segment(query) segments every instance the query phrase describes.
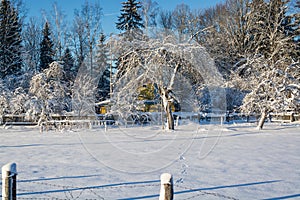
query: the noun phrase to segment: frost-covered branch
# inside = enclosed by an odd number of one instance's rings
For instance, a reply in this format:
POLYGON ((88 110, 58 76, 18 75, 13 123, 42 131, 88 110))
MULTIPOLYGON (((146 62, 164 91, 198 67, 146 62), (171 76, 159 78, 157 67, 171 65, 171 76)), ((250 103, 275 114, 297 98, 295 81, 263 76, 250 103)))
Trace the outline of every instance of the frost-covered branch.
MULTIPOLYGON (((182 89, 186 86, 191 89, 186 90, 187 98, 189 98, 190 105, 197 107, 194 103, 196 97, 189 96, 196 93, 197 85, 203 84, 222 87, 222 78, 216 69, 213 61, 203 47, 197 44, 189 43, 178 44, 176 39, 170 37, 159 39, 150 39, 143 41, 131 41, 131 43, 127 43, 118 38, 111 41, 114 53, 120 55, 118 64, 119 68, 114 85, 114 100, 115 102, 113 110, 121 115, 125 118, 133 113, 138 111, 138 107, 136 103, 138 92, 138 88, 146 84, 155 84, 160 92, 160 99, 164 105, 164 109, 168 116, 171 112, 166 110, 170 107, 170 103, 176 99, 181 99, 180 103, 186 103, 183 96, 182 89), (120 47, 124 52, 120 51, 120 47), (176 96, 171 95, 172 93, 176 96)), ((217 101, 214 101, 215 106, 222 110, 225 110, 220 101, 218 106, 216 106, 217 101)), ((170 117, 167 121, 171 119, 170 117)))

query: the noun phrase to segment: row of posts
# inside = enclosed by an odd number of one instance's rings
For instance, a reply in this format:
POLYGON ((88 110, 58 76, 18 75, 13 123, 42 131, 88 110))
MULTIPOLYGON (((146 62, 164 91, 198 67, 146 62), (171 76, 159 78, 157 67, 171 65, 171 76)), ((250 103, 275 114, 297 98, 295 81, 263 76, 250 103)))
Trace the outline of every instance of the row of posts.
MULTIPOLYGON (((16 190, 17 186, 17 170, 16 163, 8 163, 2 167, 2 200, 17 200, 16 196, 17 194, 16 190)), ((172 175, 168 173, 163 173, 160 178, 161 180, 161 186, 160 191, 159 200, 173 200, 173 184, 172 175)))

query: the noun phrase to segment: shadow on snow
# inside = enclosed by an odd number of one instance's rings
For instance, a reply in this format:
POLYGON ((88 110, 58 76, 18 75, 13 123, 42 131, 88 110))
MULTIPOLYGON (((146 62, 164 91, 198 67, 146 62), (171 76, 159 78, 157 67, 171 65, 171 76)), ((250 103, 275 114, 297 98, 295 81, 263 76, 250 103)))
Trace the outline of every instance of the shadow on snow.
MULTIPOLYGON (((143 184, 158 183, 161 181, 159 180, 151 180, 149 181, 140 181, 132 182, 118 183, 102 185, 98 186, 94 186, 80 187, 68 188, 53 190, 40 191, 34 192, 18 193, 17 196, 36 195, 46 194, 57 193, 68 192, 85 190, 96 189, 106 188, 124 186, 136 185, 143 184)), ((41 179, 41 181, 48 180, 46 179, 41 179)), ((73 178, 77 178, 77 177, 70 177, 73 178)), ((96 176, 94 175, 90 175, 92 176, 96 176)), ((86 177, 90 177, 90 176, 86 176, 86 177)), ((31 180, 34 181, 36 180, 31 180)), ((25 181, 27 181, 26 179, 25 181)), ((28 181, 30 181, 29 179, 28 181)))
MULTIPOLYGON (((129 186, 145 184, 157 183, 159 187, 160 180, 151 180, 147 181, 142 181, 132 182, 118 183, 102 185, 98 186, 76 187, 72 188, 68 188, 53 190, 40 191, 34 192, 18 193, 17 196, 36 195, 67 192, 78 191, 84 190, 95 189, 97 189, 115 187, 129 186)), ((239 184, 210 187, 206 188, 188 189, 174 192, 174 195, 188 194, 191 193, 208 191, 222 189, 230 188, 243 187, 253 186, 257 185, 270 184, 278 182, 281 182, 281 180, 273 180, 271 181, 255 182, 239 184)), ((97 176, 98 175, 90 175, 88 176, 75 176, 55 178, 38 179, 30 180, 22 180, 18 182, 30 182, 39 181, 52 180, 68 178, 81 178, 97 176)), ((139 196, 135 197, 121 198, 118 200, 125 200, 144 199, 155 198, 159 197, 159 194, 152 194, 154 195, 139 196)), ((286 199, 290 198, 299 197, 300 195, 300 194, 297 194, 293 195, 281 197, 273 198, 270 199, 286 199)))
MULTIPOLYGON (((220 186, 205 188, 191 189, 174 192, 174 195, 186 194, 188 193, 201 192, 214 190, 227 188, 244 187, 251 186, 255 185, 268 184, 279 182, 281 181, 279 180, 273 180, 273 181, 255 182, 251 183, 239 184, 232 185, 220 186)), ((125 198, 119 199, 117 200, 130 200, 145 199, 159 197, 159 194, 154 194, 156 195, 151 195, 136 197, 125 198)))

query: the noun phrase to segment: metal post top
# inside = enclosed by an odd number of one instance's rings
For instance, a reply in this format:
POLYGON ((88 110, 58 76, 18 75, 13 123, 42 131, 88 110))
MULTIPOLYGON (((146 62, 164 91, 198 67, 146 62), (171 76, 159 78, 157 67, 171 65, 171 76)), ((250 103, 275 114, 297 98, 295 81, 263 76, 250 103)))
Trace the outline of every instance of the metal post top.
POLYGON ((2 173, 5 172, 10 172, 16 174, 17 174, 17 170, 16 163, 9 163, 5 165, 2 167, 2 173))

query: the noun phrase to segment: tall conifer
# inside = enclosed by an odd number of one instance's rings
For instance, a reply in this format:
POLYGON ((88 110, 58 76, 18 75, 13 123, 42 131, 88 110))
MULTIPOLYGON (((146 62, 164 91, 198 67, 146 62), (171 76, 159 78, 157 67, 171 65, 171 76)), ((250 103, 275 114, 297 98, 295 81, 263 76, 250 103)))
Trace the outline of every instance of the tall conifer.
POLYGON ((74 58, 72 56, 71 52, 69 48, 66 48, 65 52, 62 58, 64 71, 65 73, 65 77, 67 81, 73 81, 73 79, 74 79, 77 72, 77 70, 75 70, 74 63, 74 58))
POLYGON ((16 74, 20 71, 22 67, 21 52, 22 48, 21 44, 22 40, 21 35, 21 24, 19 19, 17 10, 13 6, 9 0, 2 0, 0 6, 0 77, 3 78, 8 75, 16 74))
POLYGON ((126 0, 128 1, 121 3, 123 4, 123 8, 121 10, 121 16, 118 17, 118 21, 116 24, 117 29, 120 30, 128 32, 129 30, 129 32, 133 30, 139 30, 144 27, 143 22, 142 24, 142 19, 138 11, 141 7, 140 2, 136 2, 135 0, 126 0))
POLYGON ((49 24, 50 23, 46 22, 43 31, 43 38, 41 43, 40 44, 40 71, 41 71, 49 67, 49 63, 50 65, 53 61, 54 52, 53 49, 53 43, 50 37, 51 34, 49 24))
POLYGON ((102 33, 100 36, 100 38, 97 46, 98 46, 96 58, 97 60, 97 73, 99 73, 100 78, 99 76, 98 91, 97 98, 100 100, 108 99, 109 97, 110 89, 110 85, 113 71, 113 67, 110 63, 109 65, 108 52, 109 54, 107 47, 105 43, 105 35, 102 33))

